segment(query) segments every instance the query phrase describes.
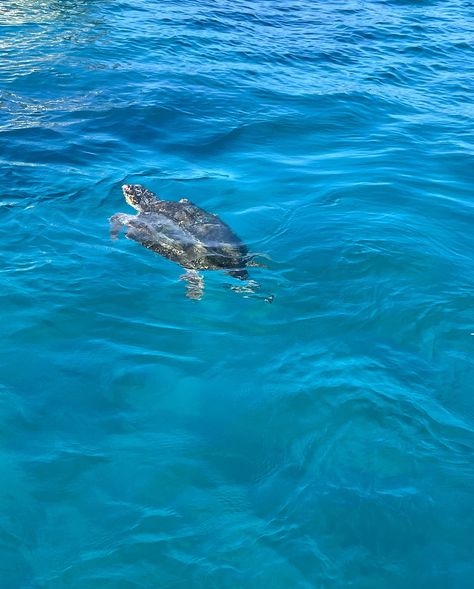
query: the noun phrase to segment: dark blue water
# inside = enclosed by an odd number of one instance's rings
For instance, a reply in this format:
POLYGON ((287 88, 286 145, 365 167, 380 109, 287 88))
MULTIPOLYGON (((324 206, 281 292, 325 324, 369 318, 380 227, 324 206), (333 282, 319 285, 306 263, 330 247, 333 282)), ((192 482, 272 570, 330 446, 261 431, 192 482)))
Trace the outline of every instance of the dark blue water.
POLYGON ((468 589, 474 577, 473 539, 474 351, 474 3, 468 0, 314 1, 2 0, 0 8, 0 160, 1 268, 0 413, 0 587, 7 589, 297 588, 418 589, 468 589), (121 196, 122 183, 141 182, 167 199, 186 197, 223 218, 253 250, 269 256, 268 268, 252 268, 252 278, 275 296, 273 304, 228 289, 229 277, 209 271, 202 301, 186 299, 181 268, 133 242, 109 239, 108 218, 117 211, 133 213, 121 196))

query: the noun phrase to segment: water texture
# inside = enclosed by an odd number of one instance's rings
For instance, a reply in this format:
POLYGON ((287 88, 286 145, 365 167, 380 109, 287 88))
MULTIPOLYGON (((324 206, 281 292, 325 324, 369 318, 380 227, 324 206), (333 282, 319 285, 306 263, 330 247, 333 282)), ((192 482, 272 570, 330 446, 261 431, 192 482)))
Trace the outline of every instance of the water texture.
POLYGON ((0 7, 0 212, 1 216, 0 463, 0 587, 7 589, 297 588, 418 589, 468 589, 474 577, 473 539, 474 351, 474 2, 467 0, 230 1, 226 0, 2 0, 0 7), (252 268, 252 277, 275 296, 273 304, 229 290, 227 276, 208 272, 202 301, 185 299, 180 267, 127 240, 110 241, 107 220, 115 211, 130 212, 120 193, 122 183, 142 182, 165 198, 188 198, 225 219, 253 251, 269 256, 268 268, 252 268))

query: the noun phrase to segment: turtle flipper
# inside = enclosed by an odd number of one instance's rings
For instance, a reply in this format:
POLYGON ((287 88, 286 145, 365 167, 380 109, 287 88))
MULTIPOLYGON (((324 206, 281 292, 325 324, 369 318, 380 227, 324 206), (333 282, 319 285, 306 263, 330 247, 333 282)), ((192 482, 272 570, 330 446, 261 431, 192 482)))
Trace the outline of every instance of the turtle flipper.
POLYGON ((268 303, 272 303, 274 299, 274 295, 267 293, 261 291, 261 285, 253 279, 243 279, 238 276, 236 277, 243 280, 243 284, 235 285, 228 284, 225 286, 234 292, 241 294, 245 298, 252 298, 261 299, 268 303))
POLYGON ((245 258, 245 265, 248 267, 268 268, 269 267, 265 264, 256 260, 256 258, 263 258, 269 261, 271 261, 271 257, 269 255, 261 253, 251 253, 253 254, 248 254, 245 258))
POLYGON ((249 276, 247 271, 243 268, 238 268, 240 269, 234 269, 228 270, 226 271, 228 275, 232 276, 234 278, 244 281, 248 280, 249 276))
POLYGON ((187 282, 186 291, 186 296, 191 299, 196 300, 201 300, 203 296, 204 292, 204 280, 203 276, 194 270, 188 270, 179 278, 187 282))
POLYGON ((110 235, 113 240, 117 239, 120 232, 123 227, 126 227, 129 221, 135 217, 128 214, 122 213, 118 213, 109 218, 110 228, 110 235))

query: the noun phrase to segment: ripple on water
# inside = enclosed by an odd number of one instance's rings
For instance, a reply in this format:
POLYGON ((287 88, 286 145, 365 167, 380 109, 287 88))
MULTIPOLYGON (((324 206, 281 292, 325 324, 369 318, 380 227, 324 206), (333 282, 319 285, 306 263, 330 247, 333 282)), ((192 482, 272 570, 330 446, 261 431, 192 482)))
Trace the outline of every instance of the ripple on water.
POLYGON ((466 0, 294 3, 258 1, 161 3, 145 0, 115 2, 87 0, 5 0, 1 3, 0 116, 1 309, 0 458, 3 484, 0 488, 0 566, 7 587, 74 589, 164 587, 332 587, 349 585, 369 589, 407 587, 465 588, 473 576, 472 557, 473 337, 472 187, 473 181, 472 8, 466 0), (126 208, 120 186, 141 182, 165 199, 187 198, 224 219, 268 267, 251 269, 252 278, 276 298, 272 305, 231 292, 226 274, 208 272, 203 301, 185 299, 180 267, 127 240, 110 241, 107 219, 126 208))

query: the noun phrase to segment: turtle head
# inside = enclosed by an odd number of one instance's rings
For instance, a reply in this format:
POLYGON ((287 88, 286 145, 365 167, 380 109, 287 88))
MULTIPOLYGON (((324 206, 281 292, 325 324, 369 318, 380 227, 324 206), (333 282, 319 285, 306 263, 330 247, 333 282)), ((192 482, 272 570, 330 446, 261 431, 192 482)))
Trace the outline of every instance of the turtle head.
POLYGON ((123 194, 127 203, 138 211, 146 211, 152 209, 155 204, 159 201, 159 198, 152 192, 140 184, 129 184, 122 186, 123 194))

